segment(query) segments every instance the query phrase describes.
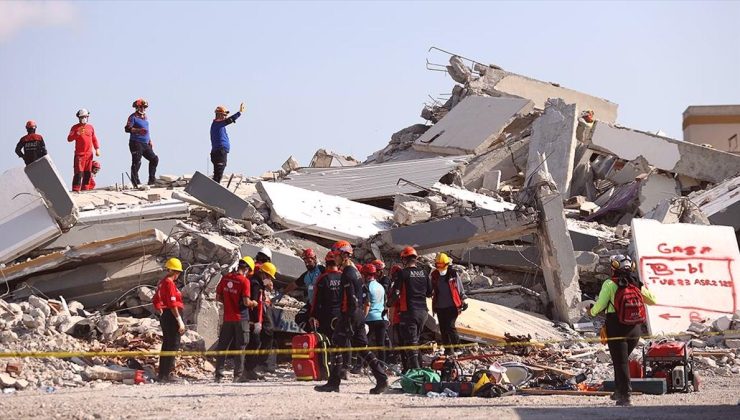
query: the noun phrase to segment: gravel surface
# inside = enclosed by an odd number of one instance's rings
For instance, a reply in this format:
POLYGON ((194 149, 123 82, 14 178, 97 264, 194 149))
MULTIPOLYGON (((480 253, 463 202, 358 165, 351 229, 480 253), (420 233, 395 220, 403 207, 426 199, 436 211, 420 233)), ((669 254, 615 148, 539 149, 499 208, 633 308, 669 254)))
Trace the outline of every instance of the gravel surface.
POLYGON ((265 418, 276 419, 367 418, 447 419, 498 418, 542 419, 600 418, 649 418, 654 419, 701 418, 740 418, 740 380, 733 378, 707 378, 703 392, 690 394, 672 394, 661 396, 633 396, 634 408, 617 408, 608 397, 548 396, 516 396, 491 399, 469 398, 430 398, 393 393, 376 396, 367 394, 372 385, 367 378, 355 377, 343 383, 340 393, 323 394, 313 391, 314 383, 278 379, 244 384, 224 383, 190 383, 171 385, 148 384, 133 386, 98 383, 91 388, 64 388, 48 393, 35 389, 0 396, 0 412, 5 419, 48 418, 96 419, 101 418, 265 418))

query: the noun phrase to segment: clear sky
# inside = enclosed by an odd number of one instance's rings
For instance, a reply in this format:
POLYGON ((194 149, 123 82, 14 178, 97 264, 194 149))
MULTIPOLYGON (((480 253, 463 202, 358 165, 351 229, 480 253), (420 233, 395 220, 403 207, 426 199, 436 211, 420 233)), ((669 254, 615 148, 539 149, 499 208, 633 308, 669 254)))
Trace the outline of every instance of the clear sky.
MULTIPOLYGON (((122 130, 134 99, 141 97, 148 99, 151 133, 160 161, 159 174, 181 174, 207 170, 209 163, 209 128, 215 105, 224 104, 234 110, 245 100, 248 113, 228 129, 233 144, 227 171, 256 175, 278 167, 291 155, 306 165, 316 149, 323 147, 362 159, 386 145, 393 132, 423 120, 418 116, 427 97, 450 92, 454 82, 444 73, 426 71, 425 60, 445 64, 448 57, 426 52, 432 45, 518 73, 603 97, 619 104, 619 124, 650 131, 661 129, 674 138, 682 138, 681 114, 689 104, 740 104, 740 2, 515 2, 175 2, 16 2, 0 0, 0 136, 5 152, 0 154, 0 171, 23 164, 12 152, 27 119, 34 119, 68 185, 71 181, 73 146, 65 140, 78 108, 88 108, 102 146, 100 184, 114 183, 130 166, 127 134, 122 130)), ((145 161, 140 176, 145 179, 145 161)))

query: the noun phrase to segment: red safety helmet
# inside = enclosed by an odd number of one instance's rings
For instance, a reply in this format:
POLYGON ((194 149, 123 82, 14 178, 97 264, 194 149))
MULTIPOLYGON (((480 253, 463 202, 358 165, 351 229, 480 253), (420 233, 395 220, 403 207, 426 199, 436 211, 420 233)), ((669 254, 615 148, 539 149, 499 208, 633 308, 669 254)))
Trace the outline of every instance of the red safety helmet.
POLYGON ((101 168, 101 166, 99 162, 97 161, 93 161, 92 164, 92 169, 94 170, 98 170, 98 172, 101 168))
POLYGON ((148 108, 148 103, 145 99, 141 98, 138 98, 133 102, 132 107, 136 108, 141 107, 148 108))
POLYGON ((351 255, 353 253, 353 249, 351 244, 345 240, 341 240, 334 243, 331 250, 336 251, 342 253, 346 253, 351 255))
POLYGON ((368 264, 363 265, 361 270, 360 270, 362 274, 367 274, 374 275, 377 273, 377 269, 375 265, 372 263, 368 263, 368 264))
POLYGON ((395 264, 391 267, 390 271, 390 275, 392 276, 402 270, 402 268, 400 265, 396 264, 395 264))
POLYGON ((411 256, 415 257, 419 257, 416 251, 413 247, 409 246, 407 246, 401 251, 400 256, 402 258, 411 257, 411 256))
POLYGON ((328 263, 330 262, 335 263, 336 261, 336 257, 337 253, 334 251, 328 251, 325 257, 325 262, 328 263))
POLYGON ((301 258, 304 259, 308 259, 308 258, 312 259, 316 259, 317 256, 316 255, 315 251, 311 248, 306 248, 302 253, 301 258))
POLYGON ((25 127, 27 129, 32 128, 36 128, 37 126, 35 121, 31 120, 30 120, 26 122, 25 127))
POLYGON ((376 268, 379 271, 384 269, 385 267, 385 265, 383 261, 376 259, 371 262, 376 268))

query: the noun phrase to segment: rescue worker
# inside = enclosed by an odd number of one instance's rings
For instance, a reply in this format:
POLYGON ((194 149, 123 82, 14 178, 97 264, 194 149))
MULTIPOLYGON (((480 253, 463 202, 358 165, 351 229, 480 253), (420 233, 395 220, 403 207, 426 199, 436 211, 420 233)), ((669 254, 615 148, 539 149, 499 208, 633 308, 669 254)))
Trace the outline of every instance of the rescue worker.
POLYGON ((439 253, 435 259, 435 268, 430 275, 432 287, 432 311, 437 315, 442 341, 445 347, 445 353, 451 356, 454 352, 454 347, 460 344, 460 339, 455 324, 459 313, 467 309, 468 305, 465 301, 466 297, 461 279, 456 271, 450 267, 451 259, 444 253, 439 253))
POLYGON ((134 188, 138 188, 141 184, 139 177, 139 172, 142 157, 146 159, 149 163, 148 174, 148 185, 154 185, 156 180, 156 170, 159 160, 158 156, 154 152, 150 134, 149 123, 146 114, 148 103, 145 99, 139 98, 134 101, 132 105, 135 110, 128 118, 123 131, 130 134, 129 141, 129 148, 132 157, 131 172, 130 176, 134 188))
MULTIPOLYGON (((337 264, 342 272, 340 281, 342 289, 342 302, 340 310, 340 316, 331 340, 333 347, 346 347, 350 345, 359 349, 360 354, 371 369, 376 381, 376 386, 370 390, 370 394, 382 394, 388 387, 388 378, 380 362, 373 353, 364 348, 367 344, 367 338, 364 326, 363 310, 365 299, 361 277, 351 259, 353 248, 347 241, 338 241, 333 245, 332 250, 337 252, 336 256, 337 264)), ((341 381, 341 373, 344 357, 342 353, 335 353, 331 368, 330 376, 326 384, 314 387, 317 392, 338 392, 341 381)))
MULTIPOLYGON (((249 350, 270 350, 272 334, 268 344, 262 341, 262 331, 266 320, 265 307, 267 296, 267 292, 273 290, 274 286, 273 283, 278 269, 270 262, 263 262, 250 280, 250 300, 253 301, 249 315, 250 333, 247 348, 249 350)), ((264 376, 255 370, 262 359, 261 355, 246 355, 244 362, 244 370, 238 381, 243 382, 253 380, 265 380, 264 376)))
MULTIPOLYGON (((168 273, 159 283, 152 301, 152 305, 159 316, 163 335, 161 352, 177 352, 180 347, 180 336, 185 333, 186 329, 180 313, 184 307, 181 293, 176 286, 176 282, 183 270, 181 261, 176 258, 170 258, 164 263, 168 273)), ((175 383, 181 381, 173 373, 176 361, 174 356, 159 356, 159 373, 156 381, 166 383, 175 383)))
MULTIPOLYGON (((403 266, 392 287, 391 297, 392 301, 398 300, 400 315, 399 333, 402 346, 418 346, 420 337, 428 315, 428 310, 425 298, 432 296, 432 289, 430 279, 425 269, 417 266, 418 255, 414 247, 406 246, 400 254, 403 266)), ((405 351, 402 360, 404 371, 406 370, 420 367, 419 352, 415 349, 405 351)))
POLYGON ((45 143, 42 136, 36 133, 37 125, 32 119, 26 122, 25 126, 27 134, 21 137, 15 148, 15 153, 24 160, 25 164, 27 165, 42 157, 47 155, 45 143))
POLYGON ((94 127, 88 123, 90 112, 84 108, 77 111, 76 115, 80 123, 73 125, 67 138, 68 142, 75 142, 75 149, 73 165, 74 173, 72 184, 72 190, 78 192, 81 190, 87 190, 92 169, 93 153, 93 148, 96 156, 100 157, 100 149, 98 140, 96 136, 94 127))
POLYGON ((313 290, 312 304, 309 311, 309 325, 321 334, 331 338, 333 334, 335 324, 339 317, 341 312, 341 272, 337 265, 334 251, 329 251, 326 255, 325 260, 326 268, 316 281, 313 290))
MULTIPOLYGON (((237 269, 223 276, 216 289, 217 300, 223 303, 223 321, 220 331, 216 350, 220 351, 229 350, 244 350, 248 343, 250 331, 249 322, 249 309, 258 305, 250 299, 250 282, 246 276, 250 274, 254 268, 254 262, 251 257, 247 256, 238 261, 237 269)), ((234 367, 234 381, 238 381, 241 377, 244 361, 244 354, 233 355, 234 367)), ((216 382, 220 382, 224 375, 224 368, 225 356, 219 355, 216 359, 216 367, 215 378, 216 382)))
POLYGON ((631 406, 630 391, 630 380, 628 364, 630 355, 639 341, 642 324, 632 325, 624 325, 620 320, 615 305, 615 297, 620 289, 631 284, 639 288, 644 303, 651 305, 656 303, 655 296, 644 285, 635 273, 635 265, 630 257, 626 255, 615 255, 610 258, 610 263, 612 271, 612 278, 604 281, 597 300, 590 308, 590 315, 595 316, 601 312, 606 310, 606 332, 609 339, 607 343, 613 364, 616 391, 611 395, 617 406, 631 406))
MULTIPOLYGON (((386 343, 388 320, 385 308, 386 296, 385 288, 376 280, 377 272, 377 268, 372 262, 363 266, 362 274, 365 281, 366 287, 367 300, 364 308, 365 322, 368 327, 368 332, 370 345, 384 347, 386 343)), ((386 350, 379 351, 379 359, 386 364, 386 350)))
MULTIPOLYGON (((265 294, 265 298, 263 301, 262 314, 262 324, 260 336, 260 342, 263 349, 272 349, 274 342, 274 323, 271 297, 272 287, 265 294)), ((258 272, 262 265, 267 262, 271 262, 272 254, 270 249, 266 247, 262 247, 257 253, 254 258, 255 262, 255 272, 258 272)), ((268 361, 270 355, 266 353, 258 356, 258 362, 256 368, 257 371, 273 373, 276 371, 270 367, 268 361)))
POLYGON ((287 285, 282 291, 282 294, 287 294, 299 287, 304 289, 304 294, 307 305, 312 305, 315 284, 320 275, 325 271, 325 267, 318 263, 317 256, 314 250, 310 248, 306 248, 302 253, 301 257, 307 270, 296 280, 287 285))
MULTIPOLYGON (((391 290, 390 288, 386 296, 386 303, 389 307, 390 328, 389 337, 389 347, 393 347, 401 342, 399 329, 400 321, 400 300, 396 300, 393 304, 389 303, 391 290)), ((394 264, 389 271, 389 277, 392 285, 400 272, 402 268, 399 264, 394 264)), ((397 363, 405 364, 402 352, 394 351, 388 357, 393 360, 394 363, 399 364, 397 363)))
POLYGON ((384 273, 385 265, 383 261, 376 259, 371 262, 376 268, 376 278, 379 284, 384 288, 386 295, 390 291, 391 287, 391 281, 389 276, 384 273))
POLYGON ((91 190, 95 189, 96 185, 96 183, 94 179, 97 174, 100 170, 101 166, 99 162, 93 159, 91 171, 91 175, 89 181, 87 185, 87 190, 91 190))
POLYGON ((245 105, 241 102, 239 111, 229 118, 229 110, 224 106, 217 106, 215 110, 215 118, 211 124, 210 133, 211 143, 212 147, 210 155, 214 168, 213 180, 220 183, 222 177, 227 164, 227 156, 230 150, 230 142, 226 127, 230 124, 235 123, 238 118, 245 112, 245 105))

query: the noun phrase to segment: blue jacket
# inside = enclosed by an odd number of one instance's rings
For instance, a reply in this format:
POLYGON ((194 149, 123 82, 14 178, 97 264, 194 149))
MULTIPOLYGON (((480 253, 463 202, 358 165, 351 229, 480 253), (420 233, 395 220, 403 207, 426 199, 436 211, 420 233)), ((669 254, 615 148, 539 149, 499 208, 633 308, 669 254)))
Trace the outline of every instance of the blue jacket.
POLYGON ((213 120, 210 130, 210 134, 212 147, 212 150, 223 148, 226 152, 230 152, 230 143, 228 134, 226 130, 226 126, 232 123, 235 123, 240 116, 240 112, 236 112, 235 114, 223 120, 217 121, 218 120, 213 120))
POLYGON ((140 116, 135 112, 129 116, 124 131, 130 134, 130 141, 135 141, 147 144, 150 142, 149 122, 145 115, 140 116))

